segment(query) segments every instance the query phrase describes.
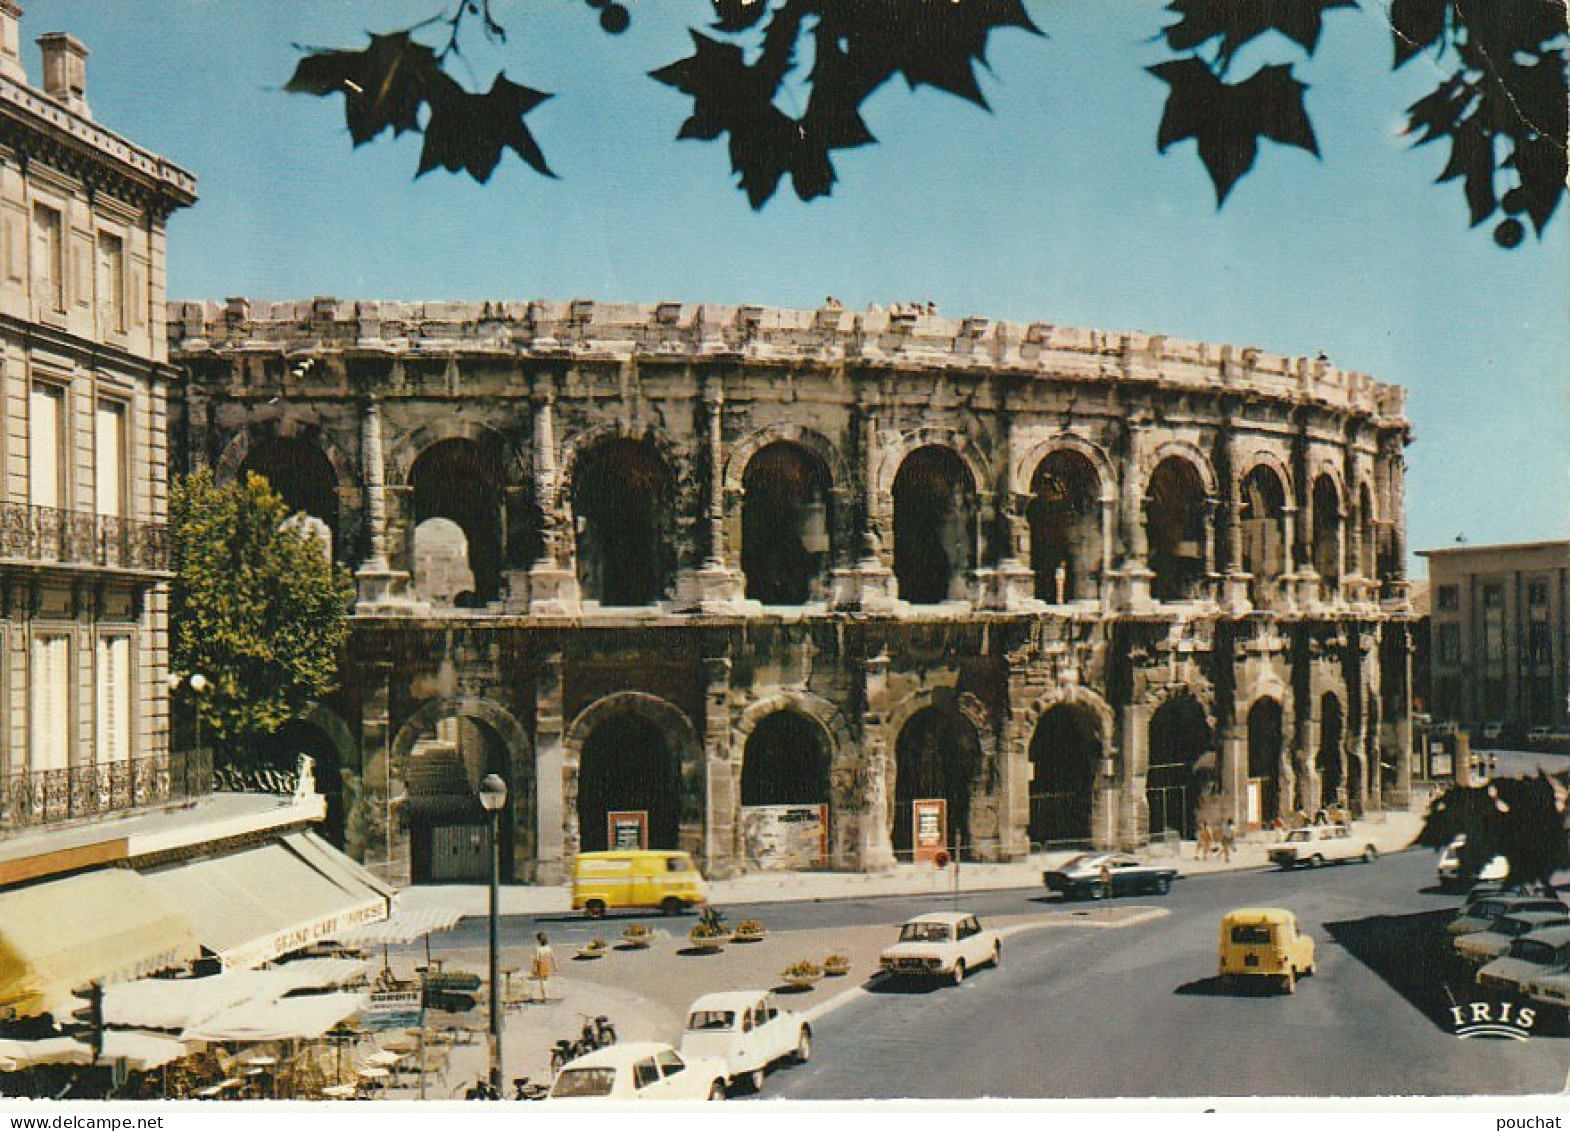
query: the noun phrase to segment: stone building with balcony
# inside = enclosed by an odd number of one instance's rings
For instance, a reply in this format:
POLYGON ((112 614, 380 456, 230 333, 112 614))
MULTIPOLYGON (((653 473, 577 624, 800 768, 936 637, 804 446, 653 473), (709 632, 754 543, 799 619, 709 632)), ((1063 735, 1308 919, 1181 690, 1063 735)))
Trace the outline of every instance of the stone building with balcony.
POLYGON ((196 201, 192 175, 96 124, 87 105, 85 46, 67 34, 42 36, 43 87, 30 87, 19 52, 21 8, 0 0, 0 510, 0 979, 0 1036, 37 1035, 41 1017, 66 1025, 87 988, 201 961, 216 967, 253 966, 389 912, 391 891, 309 831, 327 812, 306 762, 265 787, 216 790, 204 753, 171 750, 168 591, 172 575, 167 527, 169 395, 178 373, 167 361, 165 225, 172 214, 196 201))
POLYGON ((0 369, 5 421, 0 447, 0 599, 4 604, 3 717, 0 736, 0 833, 64 823, 160 801, 185 790, 184 774, 170 772, 167 684, 167 399, 172 376, 164 330, 165 226, 171 214, 195 202, 192 175, 95 123, 86 97, 86 48, 67 34, 42 36, 43 88, 30 87, 19 54, 19 7, 0 4, 0 369))
POLYGON ((711 875, 771 867, 886 868, 940 839, 979 859, 1018 859, 1039 845, 1138 845, 1232 818, 1243 828, 1340 799, 1355 812, 1406 799, 1410 734, 1409 608, 1404 568, 1404 391, 1325 361, 1135 334, 940 317, 910 308, 805 311, 681 304, 257 302, 171 304, 171 351, 187 382, 171 414, 176 462, 231 477, 254 470, 331 529, 335 555, 355 569, 360 589, 340 691, 278 736, 281 752, 311 752, 355 819, 350 851, 415 881, 480 878, 486 866, 474 785, 488 772, 509 780, 504 867, 518 881, 560 880, 575 853, 627 838, 698 851, 711 875), (422 569, 449 569, 454 526, 466 557, 466 599, 422 569))

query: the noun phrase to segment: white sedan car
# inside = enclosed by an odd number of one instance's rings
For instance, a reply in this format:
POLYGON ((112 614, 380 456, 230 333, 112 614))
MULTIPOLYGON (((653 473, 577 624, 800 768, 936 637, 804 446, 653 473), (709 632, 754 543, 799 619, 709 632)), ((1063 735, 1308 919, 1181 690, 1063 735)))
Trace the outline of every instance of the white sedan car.
POLYGON ((889 974, 947 978, 957 985, 963 981, 968 971, 982 965, 999 965, 1001 958, 1001 941, 996 933, 983 928, 975 914, 960 912, 937 912, 914 917, 902 926, 898 941, 880 954, 880 969, 889 974))
POLYGON ((772 993, 760 990, 714 993, 700 997, 690 1005, 680 1051, 688 1060, 713 1059, 724 1063, 729 1085, 744 1082, 753 1093, 761 1090, 766 1070, 775 1063, 787 1059, 803 1064, 810 1058, 811 1026, 797 1014, 779 1006, 772 993))
POLYGON ((723 1061, 685 1058, 669 1045, 657 1042, 629 1042, 606 1047, 573 1060, 563 1067, 552 1085, 549 1100, 603 1099, 621 1101, 662 1100, 723 1100, 726 1095, 726 1069, 723 1061))

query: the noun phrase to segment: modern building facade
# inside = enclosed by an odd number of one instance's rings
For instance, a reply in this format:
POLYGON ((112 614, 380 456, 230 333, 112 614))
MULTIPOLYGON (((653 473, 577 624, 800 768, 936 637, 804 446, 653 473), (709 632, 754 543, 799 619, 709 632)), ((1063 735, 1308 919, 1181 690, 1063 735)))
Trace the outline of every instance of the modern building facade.
POLYGON ((29 86, 19 54, 19 7, 0 0, 0 378, 5 426, 0 438, 0 593, 4 603, 3 720, 0 730, 0 833, 79 821, 180 796, 186 788, 184 766, 171 767, 169 749, 166 582, 170 576, 166 526, 168 365, 165 326, 165 224, 171 214, 195 201, 193 176, 94 123, 86 98, 86 48, 67 34, 42 36, 43 87, 29 86))
POLYGON ((1462 546, 1420 552, 1428 561, 1431 614, 1431 694, 1433 719, 1461 723, 1477 734, 1490 723, 1523 732, 1535 727, 1565 727, 1570 685, 1570 541, 1485 546, 1462 546))
POLYGON ((1404 392, 1324 361, 1133 334, 937 317, 929 312, 548 302, 519 304, 265 303, 172 303, 171 350, 188 379, 172 419, 178 463, 232 477, 254 470, 331 529, 335 555, 355 569, 360 589, 340 691, 278 737, 282 752, 309 751, 346 815, 341 836, 354 854, 414 880, 480 878, 486 861, 475 783, 492 771, 510 782, 505 867, 516 880, 558 881, 576 852, 622 842, 695 849, 711 874, 780 867, 883 869, 946 842, 979 859, 1017 859, 1039 845, 1133 845, 1193 833, 1199 820, 1255 825, 1340 798, 1357 811, 1404 799, 1410 770, 1409 609, 1404 572, 1404 392), (468 590, 420 572, 440 566, 455 525, 463 534, 468 590))

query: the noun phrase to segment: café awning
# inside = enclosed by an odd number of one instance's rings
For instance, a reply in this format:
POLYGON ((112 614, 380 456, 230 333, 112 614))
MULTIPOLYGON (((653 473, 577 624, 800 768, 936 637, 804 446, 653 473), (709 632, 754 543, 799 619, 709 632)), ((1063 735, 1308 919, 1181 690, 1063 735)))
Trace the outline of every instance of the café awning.
POLYGON ((0 1016, 68 1015, 78 1004, 71 992, 94 982, 109 983, 132 980, 197 957, 200 951, 179 905, 142 876, 130 870, 110 868, 0 894, 0 1016))
POLYGON ((18 1071, 44 1064, 63 1064, 85 1065, 92 1061, 92 1050, 85 1044, 70 1037, 61 1036, 29 1041, 0 1039, 0 1073, 18 1071))
POLYGON ((254 967, 357 926, 387 918, 393 891, 363 868, 311 834, 291 834, 256 847, 145 873, 146 879, 183 910, 198 941, 229 970, 254 967))
POLYGON ((334 940, 347 946, 375 946, 398 945, 415 942, 435 932, 451 929, 463 918, 461 912, 447 908, 422 908, 418 909, 398 909, 385 921, 351 929, 336 936, 334 940))
POLYGON ((326 989, 364 978, 367 963, 357 960, 323 958, 295 961, 271 968, 231 970, 201 978, 149 979, 112 986, 104 993, 103 1010, 106 1024, 175 1031, 189 1027, 219 1013, 245 1003, 269 1003, 294 992, 326 989))
POLYGON ((249 1002, 234 1007, 201 1022, 181 1034, 181 1041, 228 1042, 252 1042, 289 1039, 314 1039, 322 1036, 342 1022, 358 1014, 366 1006, 367 994, 339 992, 289 998, 268 1002, 249 1002))

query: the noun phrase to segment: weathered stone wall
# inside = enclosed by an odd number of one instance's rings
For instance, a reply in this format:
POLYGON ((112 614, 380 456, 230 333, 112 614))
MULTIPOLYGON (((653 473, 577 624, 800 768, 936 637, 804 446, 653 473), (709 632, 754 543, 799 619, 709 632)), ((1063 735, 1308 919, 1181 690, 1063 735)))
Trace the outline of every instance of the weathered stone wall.
POLYGON ((190 377, 176 411, 174 451, 225 476, 256 469, 333 528, 335 553, 358 571, 359 597, 343 692, 322 710, 342 719, 336 753, 355 781, 364 855, 432 879, 429 830, 470 820, 459 798, 480 772, 505 772, 514 789, 510 859, 517 878, 556 880, 618 797, 642 797, 654 838, 700 851, 716 874, 749 866, 741 815, 746 795, 829 806, 829 865, 873 869, 910 857, 912 797, 943 796, 967 853, 1015 859, 1043 841, 1134 845, 1163 830, 1190 836, 1198 820, 1252 822, 1336 801, 1372 808, 1406 786, 1405 710, 1404 676, 1380 657, 1404 652, 1403 391, 1327 363, 1161 338, 888 311, 792 311, 687 305, 342 303, 321 299, 301 304, 179 304, 171 308, 171 348, 190 377), (452 606, 421 602, 410 582, 422 525, 440 519, 463 528, 476 591, 452 606), (469 720, 456 739, 436 735, 443 717, 469 720))

